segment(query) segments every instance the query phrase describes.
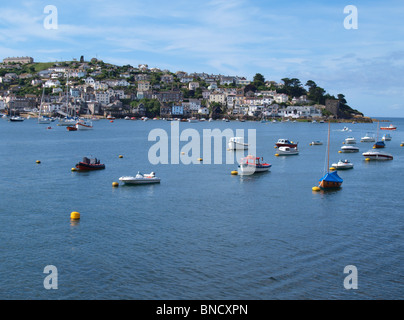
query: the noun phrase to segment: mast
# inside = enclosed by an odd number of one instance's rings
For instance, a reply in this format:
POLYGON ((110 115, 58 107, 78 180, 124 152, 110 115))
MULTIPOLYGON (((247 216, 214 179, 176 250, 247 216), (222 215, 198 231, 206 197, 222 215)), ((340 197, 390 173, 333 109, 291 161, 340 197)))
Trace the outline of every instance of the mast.
POLYGON ((328 139, 327 150, 328 148, 327 154, 328 152, 327 159, 327 172, 329 172, 329 159, 330 143, 330 121, 329 119, 328 134, 328 139))

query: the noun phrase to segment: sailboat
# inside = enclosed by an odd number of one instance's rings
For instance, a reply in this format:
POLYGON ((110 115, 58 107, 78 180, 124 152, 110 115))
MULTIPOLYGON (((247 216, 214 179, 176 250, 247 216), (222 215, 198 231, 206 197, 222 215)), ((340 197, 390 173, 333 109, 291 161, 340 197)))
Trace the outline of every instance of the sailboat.
POLYGON ((323 189, 322 190, 336 189, 341 187, 343 180, 342 178, 338 176, 337 171, 331 171, 330 173, 329 160, 330 139, 330 123, 329 121, 328 134, 328 144, 327 151, 328 155, 327 166, 327 171, 323 177, 319 180, 319 185, 318 187, 314 187, 313 190, 323 189))
POLYGON ((58 125, 61 126, 75 126, 77 121, 75 119, 68 116, 69 112, 69 103, 68 86, 69 78, 67 75, 66 86, 66 112, 67 116, 63 119, 59 119, 58 125))
POLYGON ((378 120, 378 124, 377 135, 376 142, 373 146, 373 149, 380 148, 384 148, 385 146, 385 144, 383 140, 379 141, 379 123, 380 123, 378 120))
POLYGON ((51 123, 51 119, 49 117, 43 116, 41 114, 43 102, 44 96, 45 87, 43 87, 42 98, 41 96, 41 101, 39 109, 38 120, 38 124, 47 124, 51 123))

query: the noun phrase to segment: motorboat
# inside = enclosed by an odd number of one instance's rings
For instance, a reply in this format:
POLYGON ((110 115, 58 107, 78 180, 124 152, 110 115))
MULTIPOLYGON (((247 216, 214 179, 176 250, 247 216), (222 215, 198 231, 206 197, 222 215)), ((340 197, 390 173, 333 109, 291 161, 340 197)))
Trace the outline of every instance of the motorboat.
POLYGON ((333 167, 338 170, 342 170, 351 169, 355 166, 350 161, 346 159, 344 160, 339 160, 337 163, 333 163, 332 166, 333 167))
POLYGON ((242 174, 246 174, 246 175, 255 173, 264 172, 268 171, 271 167, 272 165, 267 163, 263 163, 260 161, 264 159, 263 158, 252 156, 254 155, 249 155, 246 157, 241 159, 241 162, 239 166, 241 173, 242 174))
POLYGON ((72 126, 76 125, 77 120, 73 118, 66 117, 66 118, 59 119, 58 124, 58 126, 72 126))
POLYGON ((348 144, 356 144, 356 139, 353 137, 349 137, 345 139, 345 143, 348 144))
POLYGON ((297 148, 298 147, 290 148, 292 147, 283 146, 278 148, 277 155, 297 155, 299 152, 297 148))
POLYGON ((349 128, 345 126, 344 127, 341 131, 349 131, 349 128))
POLYGON ((291 141, 287 139, 278 139, 277 144, 276 142, 276 147, 282 147, 284 146, 293 148, 297 148, 298 143, 294 143, 291 141))
POLYGON ((311 145, 322 145, 323 143, 323 142, 316 140, 317 141, 313 141, 312 140, 311 145))
POLYGON ((390 134, 384 134, 382 138, 383 141, 391 141, 392 138, 390 134))
POLYGON ((360 141, 363 142, 375 142, 375 138, 368 133, 363 137, 362 137, 360 141))
POLYGON ((232 137, 229 139, 228 146, 230 150, 247 150, 248 148, 248 144, 246 143, 244 143, 244 138, 242 137, 232 137))
POLYGON ((393 156, 391 154, 381 151, 377 151, 371 150, 369 151, 362 154, 362 155, 366 157, 367 159, 372 160, 393 160, 393 156))
POLYGON ((50 124, 52 122, 51 118, 44 116, 39 116, 38 119, 38 124, 50 124))
POLYGON ((13 122, 21 122, 25 120, 26 119, 20 116, 11 116, 9 120, 13 122))
POLYGON ((377 141, 373 146, 374 149, 383 148, 385 147, 385 145, 384 141, 377 141))
POLYGON ((91 158, 84 157, 82 161, 81 161, 76 164, 76 168, 82 171, 86 171, 99 170, 105 169, 105 164, 101 164, 99 159, 95 158, 89 159, 91 158))
POLYGON ((92 121, 88 120, 82 119, 76 122, 76 126, 77 130, 88 130, 93 129, 93 126, 92 121))
POLYGON ((134 176, 123 176, 118 179, 125 184, 145 184, 160 183, 161 178, 156 177, 154 171, 149 174, 142 174, 139 172, 134 176))
POLYGON ((354 146, 342 146, 341 149, 342 152, 345 153, 352 153, 359 152, 359 148, 354 146))
POLYGON ((77 131, 77 127, 75 126, 67 126, 66 129, 67 127, 67 131, 77 131))
POLYGON ((395 130, 398 128, 392 124, 391 124, 387 127, 380 127, 380 130, 395 130))

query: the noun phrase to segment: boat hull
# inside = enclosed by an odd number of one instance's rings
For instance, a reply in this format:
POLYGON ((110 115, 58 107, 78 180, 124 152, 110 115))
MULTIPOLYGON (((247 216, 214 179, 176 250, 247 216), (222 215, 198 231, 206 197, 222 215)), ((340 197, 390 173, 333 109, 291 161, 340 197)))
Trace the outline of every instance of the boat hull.
POLYGON ((337 189, 341 187, 342 183, 343 182, 339 182, 327 181, 324 180, 320 182, 319 187, 324 190, 325 189, 337 189))
POLYGON ((82 162, 80 162, 76 164, 76 168, 82 171, 88 171, 101 170, 105 169, 105 164, 89 164, 82 162))
POLYGON ((389 160, 393 160, 393 156, 389 154, 384 153, 380 153, 376 152, 375 153, 369 152, 365 153, 362 154, 362 155, 371 160, 382 160, 380 161, 389 160))
POLYGON ((93 129, 93 126, 92 125, 88 125, 83 123, 76 123, 76 126, 77 130, 81 130, 79 131, 85 130, 89 130, 93 129))
POLYGON ((126 177, 122 177, 118 179, 125 184, 133 185, 150 184, 160 183, 160 179, 158 178, 144 178, 126 177))

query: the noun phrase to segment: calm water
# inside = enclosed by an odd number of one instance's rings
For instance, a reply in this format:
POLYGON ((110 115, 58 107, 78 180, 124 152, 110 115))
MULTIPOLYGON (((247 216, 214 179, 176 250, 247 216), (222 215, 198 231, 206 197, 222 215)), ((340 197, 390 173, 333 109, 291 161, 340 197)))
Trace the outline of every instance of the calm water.
POLYGON ((399 146, 404 139, 404 119, 391 119, 398 128, 385 150, 394 155, 394 161, 367 163, 361 153, 371 148, 371 143, 359 143, 360 138, 368 132, 376 133, 377 124, 347 124, 352 132, 341 132, 345 124, 332 124, 330 162, 347 158, 356 165, 353 170, 339 172, 344 181, 342 190, 326 193, 314 193, 311 189, 323 175, 326 154, 327 124, 302 123, 214 122, 180 124, 180 129, 193 128, 202 132, 203 128, 257 129, 257 154, 272 164, 271 172, 245 177, 230 175, 237 165, 209 165, 205 164, 151 165, 148 160, 148 150, 154 143, 146 139, 153 128, 161 128, 170 133, 172 123, 164 121, 133 121, 117 120, 113 123, 103 120, 94 123, 94 130, 85 132, 70 132, 54 123, 50 131, 32 119, 19 123, 11 123, 1 119, 0 124, 0 229, 0 299, 403 299, 403 216, 404 147, 399 146), (154 171, 163 181, 158 185, 111 187, 123 175, 134 175, 138 171, 145 173, 154 171), (300 155, 291 157, 275 157, 274 144, 279 137, 299 141, 300 155), (69 170, 84 156, 95 156, 107 165, 104 171, 80 173, 69 170), (55 265, 58 271, 58 290, 46 290, 42 284, 46 276, 43 272, 46 265, 55 265), (344 268, 354 264, 358 270, 358 290, 344 290, 344 268), (361 151, 355 154, 337 154, 347 136, 355 136, 361 151), (71 211, 80 211, 81 219, 77 224, 70 221, 71 211), (312 140, 323 140, 323 146, 308 146, 312 140))

